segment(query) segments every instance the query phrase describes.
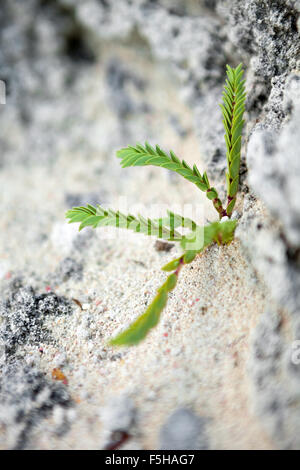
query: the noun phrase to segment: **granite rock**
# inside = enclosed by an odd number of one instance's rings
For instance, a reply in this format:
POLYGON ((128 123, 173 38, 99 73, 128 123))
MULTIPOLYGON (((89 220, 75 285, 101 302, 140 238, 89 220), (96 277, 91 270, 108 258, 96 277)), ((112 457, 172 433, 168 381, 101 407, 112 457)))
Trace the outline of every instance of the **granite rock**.
POLYGON ((31 434, 38 425, 54 413, 58 414, 60 409, 62 417, 58 426, 55 427, 55 432, 62 436, 69 428, 69 421, 68 412, 74 405, 69 393, 64 385, 56 383, 52 383, 45 378, 44 374, 35 367, 29 366, 19 361, 15 361, 10 364, 3 367, 1 371, 0 388, 0 423, 6 427, 7 433, 7 440, 9 448, 14 449, 23 449, 30 445, 31 434))
POLYGON ((195 415, 191 410, 183 408, 179 408, 170 416, 162 428, 160 434, 160 449, 165 450, 171 449, 172 450, 180 450, 184 449, 189 450, 203 450, 208 449, 209 443, 206 428, 207 419, 195 415))

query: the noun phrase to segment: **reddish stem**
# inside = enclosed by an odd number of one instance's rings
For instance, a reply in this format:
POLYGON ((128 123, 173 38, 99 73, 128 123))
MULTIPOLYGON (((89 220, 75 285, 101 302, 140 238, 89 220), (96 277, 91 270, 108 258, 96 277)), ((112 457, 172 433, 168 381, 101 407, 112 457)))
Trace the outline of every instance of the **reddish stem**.
POLYGON ((177 278, 182 267, 185 263, 184 262, 184 256, 182 256, 179 261, 179 265, 174 273, 177 276, 177 278))

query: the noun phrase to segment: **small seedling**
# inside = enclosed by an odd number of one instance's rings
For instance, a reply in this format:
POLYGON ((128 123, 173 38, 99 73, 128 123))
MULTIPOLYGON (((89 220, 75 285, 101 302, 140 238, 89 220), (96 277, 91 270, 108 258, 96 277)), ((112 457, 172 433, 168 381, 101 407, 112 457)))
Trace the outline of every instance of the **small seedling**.
POLYGON ((125 330, 110 340, 110 344, 120 346, 138 344, 158 322, 162 311, 166 305, 169 293, 175 288, 180 271, 184 265, 191 263, 197 255, 212 244, 225 245, 233 241, 237 220, 230 220, 236 201, 239 183, 239 178, 241 143, 241 136, 244 123, 243 119, 246 95, 244 85, 242 63, 234 69, 227 65, 227 77, 223 93, 223 101, 221 105, 225 135, 227 163, 226 181, 227 189, 227 200, 224 206, 221 201, 215 188, 211 186, 206 171, 202 176, 195 164, 192 169, 185 161, 178 158, 172 150, 168 154, 157 145, 153 147, 147 142, 144 146, 139 144, 118 150, 117 155, 121 160, 122 167, 151 165, 166 168, 177 173, 196 185, 200 190, 206 193, 206 197, 211 200, 219 216, 219 220, 203 227, 198 226, 194 221, 169 211, 167 217, 153 220, 141 216, 125 215, 118 211, 107 210, 99 206, 95 207, 89 204, 85 207, 76 207, 68 211, 66 215, 70 223, 80 222, 79 231, 85 227, 112 226, 131 230, 148 235, 155 235, 160 239, 179 242, 183 250, 182 255, 164 266, 162 270, 171 273, 167 278, 164 284, 159 288, 156 296, 145 312, 140 316, 125 330), (179 227, 189 228, 190 232, 186 236, 178 231, 179 227), (227 217, 225 221, 220 220, 227 217))

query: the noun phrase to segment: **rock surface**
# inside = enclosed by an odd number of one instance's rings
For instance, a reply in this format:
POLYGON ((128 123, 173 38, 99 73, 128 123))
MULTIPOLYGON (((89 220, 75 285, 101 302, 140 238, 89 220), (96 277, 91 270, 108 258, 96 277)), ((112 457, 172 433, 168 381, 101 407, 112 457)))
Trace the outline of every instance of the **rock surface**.
MULTIPOLYGON (((300 322, 299 317, 300 295, 300 159, 300 0, 200 0, 122 0, 115 2, 88 0, 29 1, 3 0, 0 13, 0 79, 6 83, 6 101, 0 117, 0 208, 0 287, 2 295, 0 329, 0 447, 44 449, 105 448, 121 431, 120 448, 177 448, 300 449, 299 360, 300 322), (174 151, 208 171, 223 198, 223 173, 226 163, 221 115, 216 103, 220 102, 226 62, 235 65, 243 61, 246 68, 247 107, 240 194, 236 214, 239 221, 236 241, 227 248, 211 248, 184 271, 160 324, 144 343, 133 349, 115 350, 107 346, 107 340, 144 310, 164 277, 159 268, 179 253, 179 247, 159 251, 152 241, 133 234, 113 239, 109 233, 81 231, 64 223, 64 212, 73 205, 101 203, 148 214, 155 203, 174 209, 202 200, 195 188, 166 171, 149 168, 121 170, 114 155, 116 148, 148 139, 174 151), (186 432, 181 437, 176 427, 186 426, 186 432)), ((213 217, 207 200, 202 207, 204 221, 213 217)))
POLYGON ((160 445, 162 450, 180 450, 184 449, 189 450, 203 450, 208 449, 208 442, 205 429, 206 420, 193 414, 193 412, 187 409, 178 409, 170 416, 162 428, 160 438, 160 445))

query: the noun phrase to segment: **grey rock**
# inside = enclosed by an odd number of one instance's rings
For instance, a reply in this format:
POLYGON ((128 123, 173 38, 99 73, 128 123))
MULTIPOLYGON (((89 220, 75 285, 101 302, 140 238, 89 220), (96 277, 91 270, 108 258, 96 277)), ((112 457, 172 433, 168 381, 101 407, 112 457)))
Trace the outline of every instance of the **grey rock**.
POLYGON ((265 214, 263 216, 256 212, 256 210, 248 207, 239 223, 236 233, 242 244, 244 252, 259 274, 266 284, 273 297, 282 307, 287 309, 292 314, 296 315, 299 310, 300 298, 300 273, 296 261, 290 257, 287 247, 281 233, 281 227, 279 223, 265 214))
POLYGON ((51 337, 51 333, 43 327, 43 322, 46 316, 50 315, 54 316, 59 315, 68 315, 72 313, 72 308, 70 303, 64 298, 53 293, 41 294, 37 294, 32 287, 17 287, 0 306, 0 313, 3 320, 0 327, 0 339, 4 347, 5 353, 9 356, 15 354, 19 347, 28 343, 37 345, 42 341, 49 341, 51 337))
POLYGON ((159 448, 163 450, 202 450, 210 448, 206 429, 207 419, 196 415, 190 409, 179 408, 170 416, 160 431, 159 448))
POLYGON ((74 239, 72 244, 72 248, 80 253, 83 250, 87 251, 89 249, 91 242, 91 240, 95 237, 95 233, 92 229, 88 229, 88 230, 78 233, 74 239))
POLYGON ((263 426, 271 436, 278 447, 284 449, 299 449, 300 445, 299 435, 300 425, 299 386, 299 365, 293 363, 290 348, 285 342, 281 329, 281 326, 276 319, 278 315, 270 310, 263 315, 259 323, 253 333, 252 350, 252 356, 249 365, 249 373, 253 380, 254 393, 253 398, 255 410, 260 418, 263 426))
POLYGON ((82 278, 83 272, 83 265, 74 259, 69 257, 67 257, 61 262, 57 270, 56 274, 61 281, 64 282, 71 278, 79 282, 82 278))
POLYGON ((277 334, 269 332, 267 325, 265 328, 262 325, 261 328, 256 331, 256 339, 254 345, 257 360, 275 359, 278 358, 281 352, 281 341, 277 334))
POLYGON ((135 423, 136 415, 136 408, 131 398, 127 394, 123 394, 118 396, 112 397, 110 401, 101 410, 101 420, 106 431, 110 433, 121 432, 128 432, 135 423))
POLYGON ((300 144, 299 128, 300 124, 300 74, 291 74, 288 79, 285 95, 285 107, 293 110, 289 121, 279 135, 272 131, 261 128, 254 131, 249 141, 247 159, 249 167, 249 181, 254 190, 265 202, 273 214, 282 222, 283 230, 288 241, 294 247, 300 246, 300 196, 299 192, 300 170, 300 161, 295 156, 299 150, 300 144))
POLYGON ((59 408, 63 417, 58 428, 54 431, 61 435, 69 429, 67 410, 74 406, 74 404, 65 386, 61 384, 49 382, 41 372, 34 367, 30 367, 25 365, 20 362, 13 362, 2 369, 0 377, 0 423, 6 427, 8 447, 12 449, 24 449, 29 443, 32 431, 43 420, 50 416, 55 408, 59 408))
POLYGON ((148 110, 147 105, 141 102, 143 99, 141 94, 139 100, 134 100, 129 90, 132 85, 137 92, 143 92, 146 85, 145 79, 137 76, 117 59, 111 59, 107 65, 106 76, 106 80, 109 90, 110 104, 118 116, 121 120, 134 113, 145 112, 148 110))
POLYGON ((194 18, 173 16, 162 10, 157 9, 145 17, 141 12, 138 16, 138 22, 144 35, 146 36, 155 55, 161 60, 167 61, 172 68, 173 73, 177 75, 182 87, 182 96, 194 111, 197 131, 201 152, 205 160, 214 167, 219 164, 222 170, 225 164, 224 140, 221 116, 221 112, 214 104, 220 100, 225 66, 227 61, 224 46, 226 37, 217 17, 194 18), (215 34, 217 28, 219 33, 215 34))
MULTIPOLYGON (((95 1, 83 2, 79 5, 75 2, 68 0, 68 4, 73 10, 77 20, 94 38, 95 42, 100 41, 104 38, 117 38, 128 36, 135 26, 141 36, 147 40, 152 52, 156 58, 167 63, 182 85, 182 95, 195 111, 200 144, 204 156, 208 162, 213 160, 213 165, 223 159, 221 167, 224 168, 225 160, 225 154, 223 150, 223 133, 220 110, 216 110, 215 101, 220 99, 227 54, 224 48, 226 41, 226 33, 221 26, 221 22, 217 15, 201 16, 184 15, 184 11, 198 10, 191 1, 187 7, 187 2, 172 2, 166 7, 169 2, 156 2, 135 0, 131 1, 124 0, 117 3, 101 3, 95 1), (208 114, 217 127, 215 131, 207 119, 208 114)), ((127 92, 127 81, 133 81, 138 88, 143 82, 140 78, 135 78, 114 60, 108 65, 107 80, 113 90, 112 101, 114 108, 121 118, 136 110, 136 106, 127 92)), ((213 10, 216 2, 202 2, 202 5, 213 10)), ((63 5, 67 0, 59 0, 63 5)))
POLYGON ((295 26, 298 16, 294 0, 286 0, 283 2, 280 0, 267 0, 263 1, 259 0, 238 0, 230 1, 226 0, 219 3, 217 8, 220 14, 228 14, 231 26, 228 30, 229 36, 231 40, 236 47, 243 50, 251 56, 251 67, 254 69, 255 75, 262 77, 265 82, 295 67, 297 57, 300 51, 299 38, 298 32, 295 26))
POLYGON ((65 9, 61 8, 55 1, 42 6, 40 0, 30 0, 25 3, 4 0, 2 4, 0 37, 2 46, 0 55, 1 79, 5 81, 7 93, 4 119, 1 124, 0 139, 6 149, 2 164, 10 164, 16 160, 24 164, 40 162, 47 164, 53 163, 59 154, 58 149, 69 149, 88 145, 88 137, 82 139, 86 124, 80 119, 76 119, 76 125, 70 126, 73 120, 72 116, 80 116, 79 84, 81 71, 92 64, 93 52, 87 43, 81 28, 65 9), (15 125, 11 136, 8 125, 11 121, 15 125))
POLYGON ((89 192, 85 194, 79 193, 67 193, 65 196, 65 201, 66 207, 70 209, 74 207, 83 206, 89 204, 93 205, 102 204, 105 198, 105 194, 103 192, 99 193, 89 192))
POLYGON ((225 0, 218 2, 217 11, 227 19, 228 25, 226 29, 230 41, 241 54, 244 63, 250 61, 247 70, 247 82, 246 86, 248 94, 246 103, 249 116, 256 120, 259 116, 260 122, 274 130, 279 129, 286 116, 282 104, 282 99, 287 75, 294 70, 300 69, 300 36, 295 26, 299 15, 298 7, 293 0, 280 1, 240 0, 231 1, 225 0))

